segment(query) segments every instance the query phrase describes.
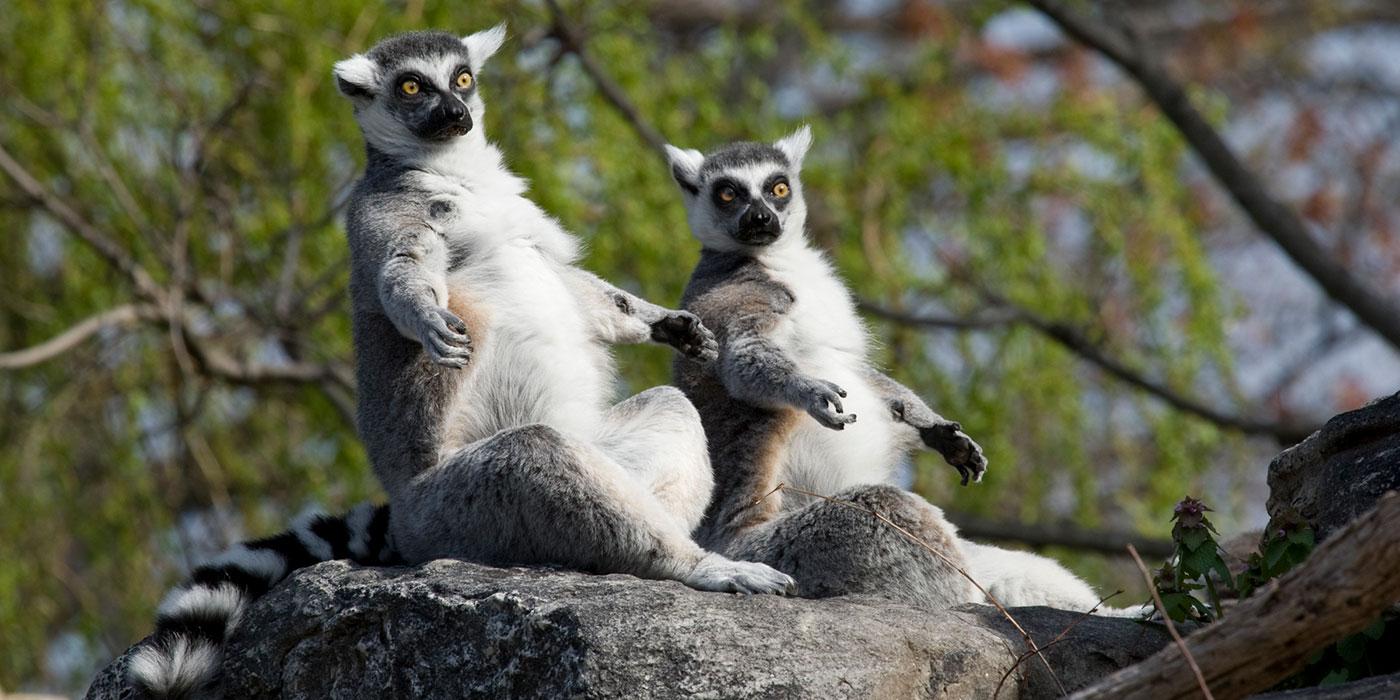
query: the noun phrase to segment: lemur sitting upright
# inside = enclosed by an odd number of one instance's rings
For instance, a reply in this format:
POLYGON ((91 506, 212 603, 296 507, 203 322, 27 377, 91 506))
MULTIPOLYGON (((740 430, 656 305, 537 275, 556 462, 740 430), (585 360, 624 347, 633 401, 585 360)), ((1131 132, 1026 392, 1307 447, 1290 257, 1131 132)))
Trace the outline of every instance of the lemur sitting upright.
POLYGON ((675 580, 702 590, 784 594, 796 588, 791 578, 761 563, 738 562, 704 550, 690 538, 711 496, 712 478, 702 425, 694 408, 675 387, 657 387, 609 408, 617 378, 605 343, 668 343, 701 364, 715 358, 715 340, 690 312, 668 310, 622 291, 576 266, 578 241, 525 196, 525 182, 506 169, 500 152, 485 139, 481 126, 484 106, 476 85, 483 64, 505 40, 503 26, 460 38, 441 31, 398 35, 334 66, 338 87, 352 102, 368 148, 368 166, 348 205, 347 234, 352 256, 351 294, 358 383, 358 427, 376 474, 390 497, 388 508, 361 507, 344 519, 316 519, 283 536, 239 546, 171 594, 161 606, 155 640, 134 657, 130 674, 149 694, 166 697, 199 692, 218 671, 220 646, 249 602, 296 568, 339 556, 371 563, 457 557, 490 564, 557 564, 582 570, 675 580))
POLYGON ((866 331, 848 291, 822 253, 810 246, 805 236, 806 207, 799 172, 812 138, 805 127, 774 144, 738 143, 708 154, 667 146, 673 176, 681 189, 692 232, 703 248, 681 303, 717 334, 720 358, 713 364, 677 357, 674 379, 699 410, 709 439, 717 491, 697 534, 701 544, 735 557, 766 562, 796 577, 802 596, 819 597, 856 592, 875 593, 940 607, 980 600, 981 595, 947 562, 961 564, 1004 605, 1042 604, 1087 611, 1099 601, 1090 588, 1057 563, 1036 555, 962 541, 937 507, 889 484, 900 459, 915 446, 936 449, 963 477, 980 480, 987 466, 980 447, 954 423, 933 412, 915 393, 871 366, 866 331), (947 556, 949 562, 936 559, 891 528, 846 505, 772 492, 781 483, 875 509, 947 556))

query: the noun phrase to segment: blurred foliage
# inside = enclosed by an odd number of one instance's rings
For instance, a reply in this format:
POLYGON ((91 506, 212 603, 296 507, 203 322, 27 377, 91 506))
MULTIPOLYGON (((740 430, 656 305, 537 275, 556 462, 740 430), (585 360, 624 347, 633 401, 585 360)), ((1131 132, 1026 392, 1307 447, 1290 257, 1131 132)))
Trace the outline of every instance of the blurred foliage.
MULTIPOLYGON (((556 61, 546 8, 533 3, 322 2, 280 5, 254 0, 5 3, 0 39, 9 57, 0 66, 0 146, 171 287, 185 286, 201 336, 253 361, 348 362, 347 256, 336 209, 363 161, 360 135, 329 74, 331 64, 392 32, 429 26, 471 32, 508 19, 513 37, 482 75, 487 133, 533 186, 533 198, 588 242, 588 267, 660 303, 675 303, 698 253, 665 167, 569 57, 556 61)), ((822 23, 824 3, 788 0, 767 20, 669 34, 652 23, 652 3, 610 0, 569 5, 594 55, 663 134, 682 146, 709 148, 730 140, 778 138, 805 120, 815 127, 816 145, 805 169, 814 240, 828 249, 858 295, 884 305, 977 313, 982 287, 1047 317, 1095 330, 1108 351, 1177 386, 1208 377, 1230 398, 1232 368, 1221 330, 1231 315, 1198 240, 1192 197, 1179 183, 1183 145, 1155 112, 1109 93, 1067 90, 1044 108, 997 105, 984 80, 970 80, 956 48, 988 10, 929 24, 923 50, 871 68, 868 50, 822 23), (774 92, 783 77, 801 76, 798 98, 774 92), (1075 211, 1084 218, 1076 233, 1062 223, 1075 211)), ((192 371, 168 327, 144 325, 107 332, 50 362, 0 377, 0 686, 82 683, 97 664, 147 633, 158 596, 196 560, 232 539, 276 530, 309 504, 335 511, 378 493, 352 426, 320 384, 231 383, 192 371)), ((878 321, 879 360, 982 442, 993 465, 983 486, 955 491, 951 470, 929 455, 915 464, 915 488, 952 508, 1024 520, 1051 517, 1146 527, 1185 490, 1199 489, 1209 468, 1242 461, 1240 441, 1107 380, 1034 330, 1011 326, 974 332, 922 331, 878 321)), ((95 313, 133 300, 131 283, 0 177, 0 227, 12 233, 0 256, 0 349, 28 348, 95 313)), ((669 354, 657 347, 619 349, 627 392, 668 381, 669 354)))

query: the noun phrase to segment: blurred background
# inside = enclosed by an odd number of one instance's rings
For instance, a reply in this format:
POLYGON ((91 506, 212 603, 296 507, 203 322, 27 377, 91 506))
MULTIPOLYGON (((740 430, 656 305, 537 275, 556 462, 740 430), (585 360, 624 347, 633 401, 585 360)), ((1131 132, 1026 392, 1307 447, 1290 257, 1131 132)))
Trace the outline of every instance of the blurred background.
MULTIPOLYGON (((441 28, 465 34, 508 20, 512 37, 482 75, 487 134, 533 184, 533 197, 588 243, 587 267, 659 303, 675 304, 697 254, 657 140, 705 149, 738 139, 774 140, 806 121, 817 138, 804 170, 813 239, 831 254, 869 315, 880 362, 982 442, 992 464, 984 484, 964 489, 936 456, 909 464, 909 482, 973 533, 1047 550, 1126 605, 1147 596, 1120 547, 1132 537, 1159 560, 1173 504, 1186 493, 1205 499, 1225 536, 1263 525, 1268 459, 1333 415, 1400 388, 1400 336, 1375 309, 1400 315, 1400 6, 1389 0, 1151 0, 1069 3, 1071 15, 1190 97, 1207 132, 1246 168, 1223 178, 1218 156, 1166 118, 1141 80, 1028 4, 971 0, 475 2, 56 1, 0 3, 0 231, 0 522, 0 689, 80 693, 96 668, 149 631, 158 598, 194 564, 235 540, 277 531, 306 508, 340 509, 380 495, 355 435, 342 204, 364 156, 351 111, 330 80, 331 63, 402 29, 441 28), (1254 218, 1234 200, 1252 181, 1284 204, 1254 218), (1285 253, 1289 228, 1313 245, 1285 253)), ((668 381, 669 352, 658 348, 620 348, 623 394, 668 381)))

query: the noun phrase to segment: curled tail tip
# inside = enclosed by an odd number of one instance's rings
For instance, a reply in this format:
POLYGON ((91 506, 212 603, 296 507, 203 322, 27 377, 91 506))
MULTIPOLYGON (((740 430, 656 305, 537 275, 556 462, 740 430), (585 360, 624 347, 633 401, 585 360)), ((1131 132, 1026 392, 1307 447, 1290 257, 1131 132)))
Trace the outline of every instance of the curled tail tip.
POLYGON ((130 658, 127 677, 144 698, 164 700, 188 699, 209 697, 213 682, 221 667, 222 654, 220 645, 206 640, 194 639, 181 635, 174 635, 167 639, 151 643, 140 649, 130 658))

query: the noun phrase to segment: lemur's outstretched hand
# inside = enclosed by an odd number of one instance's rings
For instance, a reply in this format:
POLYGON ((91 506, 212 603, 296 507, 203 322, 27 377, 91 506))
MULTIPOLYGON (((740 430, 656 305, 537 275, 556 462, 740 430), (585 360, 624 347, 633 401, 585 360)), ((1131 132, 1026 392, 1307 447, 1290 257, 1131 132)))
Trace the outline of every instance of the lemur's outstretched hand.
POLYGON ((418 323, 418 337, 428 355, 435 363, 452 368, 464 368, 470 359, 472 351, 471 342, 465 322, 450 310, 442 307, 433 307, 428 309, 418 323))
POLYGON ((668 345, 689 357, 705 362, 710 362, 718 358, 718 345, 713 333, 702 324, 698 317, 688 311, 668 310, 665 316, 651 324, 651 337, 653 341, 668 345))
POLYGON ((792 379, 790 387, 791 401, 798 406, 803 408, 816 420, 825 427, 835 430, 841 430, 848 424, 856 422, 857 414, 844 414, 841 399, 847 396, 844 389, 832 382, 805 376, 798 375, 792 379))
POLYGON ((986 470, 987 462, 981 447, 966 434, 958 422, 945 420, 929 426, 919 428, 919 433, 924 444, 940 453, 948 463, 956 469, 961 476, 961 484, 965 486, 969 483, 969 479, 979 482, 986 470))

